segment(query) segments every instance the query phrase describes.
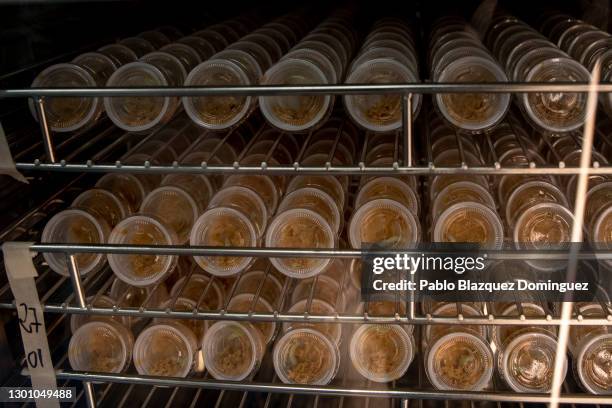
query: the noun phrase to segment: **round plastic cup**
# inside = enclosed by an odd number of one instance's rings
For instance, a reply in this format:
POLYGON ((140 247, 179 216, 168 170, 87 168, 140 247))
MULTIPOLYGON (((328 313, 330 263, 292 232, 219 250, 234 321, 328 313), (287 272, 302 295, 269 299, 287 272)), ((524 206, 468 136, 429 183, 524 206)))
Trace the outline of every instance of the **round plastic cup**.
POLYGON ((262 68, 256 58, 248 52, 237 49, 226 49, 213 56, 213 59, 218 60, 216 59, 229 61, 235 64, 247 75, 248 79, 251 84, 258 84, 263 74, 262 68))
MULTIPOLYGON (((529 302, 521 302, 521 309, 519 310, 517 303, 495 303, 496 306, 502 306, 501 312, 499 310, 499 315, 504 317, 508 316, 520 318, 521 315, 527 317, 545 317, 546 313, 543 307, 538 304, 529 302)), ((502 326, 493 326, 491 332, 491 340, 500 350, 503 346, 503 345, 518 333, 531 330, 532 327, 506 325, 502 326)), ((542 328, 542 330, 550 331, 551 335, 556 334, 556 328, 542 328)))
MULTIPOLYGON (((297 96, 259 96, 259 103, 262 114, 270 124, 284 131, 300 132, 312 128, 324 120, 331 111, 332 99, 331 95, 301 95, 297 96)), ((314 64, 308 61, 290 58, 281 61, 273 66, 267 71, 262 79, 261 84, 266 85, 292 85, 297 86, 305 84, 311 85, 316 84, 324 85, 329 83, 324 73, 314 64)))
MULTIPOLYGON (((259 242, 257 230, 253 222, 242 212, 233 208, 223 207, 216 207, 208 210, 198 218, 193 226, 190 237, 190 245, 194 246, 247 247, 257 247, 259 242)), ((195 256, 194 259, 201 268, 216 276, 229 276, 234 275, 246 269, 253 263, 254 259, 250 257, 222 256, 195 256)))
POLYGON ((266 300, 268 304, 275 306, 278 304, 281 296, 282 286, 278 278, 271 273, 266 274, 263 270, 252 270, 242 274, 236 285, 234 292, 236 295, 241 294, 256 294, 261 284, 260 297, 266 300))
POLYGON ((240 41, 247 41, 254 42, 261 46, 265 49, 267 53, 270 57, 272 62, 278 61, 283 55, 283 51, 274 39, 265 33, 257 32, 259 33, 254 32, 242 37, 240 41))
MULTIPOLYGON (((75 314, 70 315, 70 329, 73 334, 81 327, 87 323, 93 321, 114 321, 128 328, 130 327, 130 319, 126 316, 109 316, 97 315, 75 314)), ((111 309, 116 305, 116 300, 106 295, 101 295, 99 296, 89 296, 86 300, 86 304, 96 307, 111 309)))
MULTIPOLYGON (((316 153, 308 156, 303 157, 300 163, 300 165, 307 167, 325 167, 329 163, 334 166, 341 166, 342 164, 337 157, 333 157, 330 162, 329 157, 329 153, 316 153)), ((348 191, 349 183, 349 177, 345 175, 335 176, 340 182, 344 191, 348 191)))
MULTIPOLYGON (((274 309, 268 301, 264 297, 260 296, 257 298, 257 302, 254 306, 255 296, 257 295, 250 293, 244 293, 242 294, 238 294, 232 297, 228 304, 227 309, 228 312, 249 313, 254 312, 273 313, 274 309)), ((276 331, 276 323, 266 322, 252 323, 260 332, 266 344, 270 343, 273 339, 276 331)))
POLYGON ((192 197, 195 202, 199 212, 208 207, 209 202, 214 194, 214 189, 209 179, 205 175, 187 174, 169 174, 162 179, 161 186, 171 186, 180 188, 188 193, 192 197))
POLYGON ((98 86, 104 87, 107 81, 112 74, 118 67, 112 59, 103 53, 97 52, 87 52, 80 55, 73 59, 72 63, 80 66, 88 71, 92 75, 98 86))
POLYGON ((187 377, 194 364, 194 357, 198 347, 197 340, 192 331, 183 324, 174 322, 165 322, 151 325, 142 331, 138 336, 134 345, 133 358, 135 367, 138 373, 142 375, 180 377, 187 377))
POLYGON ((95 188, 83 192, 73 201, 71 207, 85 210, 99 219, 103 219, 111 229, 124 218, 126 217, 127 213, 125 206, 114 194, 106 190, 95 188))
POLYGON ((291 304, 295 304, 300 301, 305 299, 309 299, 311 292, 313 297, 321 300, 333 306, 338 310, 342 310, 344 307, 344 295, 338 282, 328 276, 322 275, 315 278, 310 278, 302 280, 296 285, 292 292, 291 299, 291 304), (312 286, 316 279, 314 291, 312 290, 312 286))
POLYGON ((222 307, 224 300, 224 291, 216 280, 210 283, 211 278, 201 273, 193 273, 185 285, 186 276, 178 279, 172 287, 170 294, 171 297, 178 296, 189 299, 199 304, 199 308, 205 310, 218 310, 222 307), (204 295, 201 302, 200 299, 204 295))
POLYGON ((338 179, 334 177, 304 175, 306 176, 296 176, 290 181, 287 187, 287 194, 299 189, 309 187, 317 188, 323 191, 333 198, 334 202, 337 204, 339 213, 344 214, 345 198, 345 192, 338 179))
POLYGON ((601 210, 594 219, 593 223, 592 223, 590 239, 592 243, 598 246, 606 247, 612 245, 612 206, 608 206, 607 208, 601 210))
MULTIPOLYGON (((333 229, 322 216, 311 210, 299 208, 293 208, 285 211, 277 215, 270 223, 265 236, 265 243, 267 247, 290 248, 310 248, 331 249, 336 246, 336 235, 333 229)), ((302 279, 314 276, 322 272, 328 266, 330 259, 323 258, 270 258, 271 262, 278 271, 290 277, 302 279)))
POLYGON ((224 187, 237 186, 242 186, 247 187, 257 192, 266 205, 267 215, 269 216, 275 213, 278 203, 280 192, 278 187, 274 183, 271 178, 267 176, 249 175, 232 175, 225 180, 224 187))
POLYGON ((408 368, 414 357, 415 352, 414 341, 410 335, 398 325, 382 325, 366 324, 360 326, 352 336, 350 344, 350 357, 354 367, 362 376, 372 381, 386 383, 401 378, 408 368))
POLYGON ((177 237, 177 243, 182 244, 188 241, 191 230, 196 219, 201 211, 201 209, 191 195, 180 187, 164 186, 154 190, 146 196, 142 203, 140 212, 144 214, 149 214, 158 219, 163 219, 168 226, 173 229, 177 237))
MULTIPOLYGON (((302 44, 298 49, 294 49, 283 58, 286 59, 295 59, 308 61, 313 64, 322 72, 323 72, 329 83, 337 83, 338 81, 337 72, 332 62, 328 56, 317 47, 307 47, 302 44)), ((317 43, 311 43, 312 45, 317 43)))
POLYGON ((492 353, 487 343, 479 336, 463 332, 452 332, 441 337, 427 350, 426 363, 426 373, 434 388, 441 390, 462 390, 479 391, 485 389, 489 384, 492 378, 494 362, 492 353))
POLYGON ((471 243, 479 244, 486 249, 501 249, 504 237, 504 231, 502 223, 498 215, 494 210, 483 204, 474 202, 462 202, 450 206, 437 217, 433 230, 433 241, 450 243, 454 242, 471 243))
POLYGON ((283 383, 294 384, 327 385, 337 374, 340 362, 340 354, 337 346, 325 335, 318 331, 308 328, 298 328, 285 333, 276 343, 273 350, 273 361, 276 374, 283 383))
POLYGON ((459 149, 459 146, 456 140, 460 139, 461 145, 464 151, 475 157, 479 157, 480 153, 476 146, 468 136, 460 135, 456 135, 453 130, 449 130, 449 134, 446 135, 439 138, 434 141, 431 148, 433 157, 437 157, 444 153, 445 151, 459 149))
POLYGON ((129 367, 134 340, 130 331, 118 323, 111 321, 91 321, 78 328, 74 333, 68 346, 68 358, 72 369, 80 371, 111 373, 120 373, 129 367))
MULTIPOLYGON (((89 125, 94 122, 100 117, 103 107, 100 98, 82 97, 67 97, 55 98, 51 97, 45 99, 45 113, 47 122, 52 132, 71 132, 89 125)), ((82 88, 98 86, 95 80, 87 70, 75 64, 63 63, 50 66, 38 74, 32 83, 32 88, 75 87, 82 88)), ((35 119, 39 119, 32 99, 29 103, 30 110, 35 119)))
POLYGON ((413 213, 402 204, 394 200, 386 199, 375 199, 365 203, 354 212, 350 220, 348 233, 350 243, 353 248, 360 248, 364 245, 373 244, 383 245, 388 248, 403 249, 413 246, 420 241, 420 225, 413 213))
POLYGON ((98 52, 102 53, 111 59, 115 63, 116 67, 119 67, 126 64, 131 62, 135 62, 138 58, 135 52, 127 46, 119 44, 109 44, 98 49, 98 52))
POLYGON ((140 33, 136 37, 142 38, 148 41, 157 49, 158 49, 170 43, 171 41, 166 35, 158 31, 153 30, 149 30, 140 33))
MULTIPOLYGON (((570 329, 568 341, 568 348, 571 354, 576 357, 579 351, 578 349, 581 344, 588 341, 588 339, 601 334, 605 334, 609 331, 606 326, 584 326, 572 326, 570 329)), ((590 318, 596 318, 605 319, 608 313, 608 310, 603 311, 601 303, 587 303, 582 305, 576 303, 575 307, 579 315, 590 318)))
POLYGON ((137 212, 146 194, 145 188, 139 180, 134 175, 125 173, 108 173, 99 179, 95 186, 97 188, 111 192, 124 203, 128 215, 137 212))
POLYGON ((355 202, 354 207, 358 208, 366 203, 375 199, 389 199, 394 200, 402 204, 416 216, 418 216, 419 210, 419 201, 414 191, 410 188, 402 181, 396 178, 390 177, 378 177, 369 181, 359 189, 355 202))
POLYGON ((309 187, 305 187, 291 192, 284 197, 278 208, 278 213, 291 209, 299 208, 311 210, 323 217, 332 228, 335 233, 338 235, 341 223, 341 215, 336 204, 329 195, 320 189, 309 187))
MULTIPOLYGON (((111 268, 117 277, 128 284, 136 286, 148 286, 156 283, 166 278, 168 274, 172 272, 177 262, 177 256, 134 254, 125 255, 115 254, 108 254, 108 261, 111 268)), ((177 239, 175 232, 153 217, 142 215, 134 215, 125 219, 115 226, 110 235, 108 242, 113 245, 120 244, 143 245, 176 245, 177 239)))
POLYGON ((253 41, 241 40, 229 46, 228 49, 233 49, 243 51, 247 53, 253 57, 257 61, 258 65, 262 72, 268 69, 272 64, 272 59, 267 50, 259 44, 253 41))
POLYGON ((220 190, 214 195, 209 204, 209 209, 219 208, 217 207, 231 208, 239 211, 251 220, 257 231, 257 236, 261 237, 265 230, 268 218, 267 209, 263 200, 256 191, 248 187, 240 186, 227 186, 220 190))
POLYGON ((207 331, 202 344, 202 349, 205 360, 205 365, 208 371, 215 379, 222 380, 238 381, 243 380, 258 368, 263 356, 265 348, 265 342, 260 331, 252 324, 247 322, 219 321, 212 325, 207 331))
POLYGON ((495 202, 489 191, 480 185, 469 181, 459 181, 445 187, 442 191, 435 196, 431 214, 434 224, 438 217, 449 207, 458 203, 473 202, 482 204, 494 210, 496 207, 495 202))
POLYGON ((604 208, 609 207, 612 200, 612 181, 609 181, 600 183, 590 188, 586 196, 586 203, 584 216, 585 224, 589 230, 593 230, 592 225, 598 213, 600 213, 604 208))
POLYGON ((207 60, 214 55, 215 51, 214 47, 209 43, 205 40, 199 37, 195 36, 186 36, 178 40, 177 43, 184 44, 189 46, 198 53, 198 55, 201 61, 207 60))
MULTIPOLYGON (((525 250, 534 249, 544 250, 551 249, 561 249, 567 247, 571 239, 571 231, 573 223, 573 215, 567 208, 559 204, 550 202, 545 202, 534 205, 523 212, 517 219, 514 228, 513 237, 516 248, 525 250)), ((526 263, 533 268, 543 271, 552 271, 564 268, 568 261, 548 261, 526 260, 526 263)))
MULTIPOLYGON (((103 218, 99 219, 86 211, 78 209, 67 209, 56 214, 48 221, 43 230, 40 242, 53 243, 94 244, 105 244, 110 233, 110 228, 103 218)), ((89 273, 94 273, 104 266, 105 260, 103 254, 95 253, 83 253, 74 255, 80 276, 89 273)), ((60 275, 69 276, 68 268, 65 254, 44 252, 43 257, 51 269, 60 275)))
MULTIPOLYGON (((341 340, 342 330, 342 325, 331 323, 306 323, 291 322, 283 324, 283 333, 300 328, 309 328, 320 332, 332 340, 335 344, 339 344, 341 340)), ((329 316, 335 314, 337 310, 329 303, 316 297, 313 297, 309 310, 306 309, 308 305, 308 299, 300 300, 294 303, 288 311, 288 313, 304 313, 308 312, 309 315, 325 315, 329 316)))
MULTIPOLYGON (((117 278, 114 278, 110 290, 110 296, 118 302, 120 307, 134 308, 138 309, 142 307, 155 307, 161 304, 168 299, 168 292, 165 283, 160 284, 147 287, 140 287, 129 285, 117 278), (146 306, 144 303, 147 298, 150 298, 146 306)), ((140 317, 128 317, 129 327, 134 327, 147 319, 140 317)))
MULTIPOLYGON (((301 41, 295 48, 296 50, 304 49, 315 50, 324 56, 331 64, 331 66, 335 72, 334 79, 338 80, 342 76, 344 69, 341 58, 330 44, 319 39, 312 39, 308 38, 301 41)), ((293 59, 301 60, 303 58, 298 55, 296 59, 292 54, 294 53, 289 53, 290 57, 285 57, 280 60, 293 59)), ((326 77, 328 81, 332 80, 328 73, 324 71, 326 77)))
POLYGON ((569 206, 567 200, 561 191, 557 187, 550 183, 545 181, 533 180, 520 185, 512 191, 505 206, 506 221, 509 226, 513 226, 516 217, 529 207, 541 202, 551 202, 560 204, 565 207, 569 206))
MULTIPOLYGON (((194 123, 207 129, 220 130, 229 128, 236 125, 245 118, 252 106, 252 96, 237 96, 227 95, 225 96, 203 97, 183 97, 182 102, 185 110, 194 123)), ((214 57, 202 63, 190 72, 185 82, 185 86, 244 86, 253 85, 246 72, 235 62, 214 57)))
MULTIPOLYGON (((553 379, 557 341, 547 333, 527 332, 516 336, 504 344, 498 357, 498 366, 502 377, 512 390, 519 392, 545 393, 550 392, 553 379)), ((563 366, 562 379, 564 379, 567 371, 566 356, 563 366)))
MULTIPOLYGON (((273 157, 267 157, 267 154, 256 153, 252 154, 249 154, 240 160, 240 165, 247 166, 261 167, 263 162, 265 162, 267 166, 280 166, 280 163, 273 157)), ((287 176, 268 176, 270 177, 281 194, 284 190, 286 182, 287 176)))
POLYGON ((143 38, 135 37, 129 37, 119 41, 119 44, 123 45, 129 48, 136 54, 137 58, 139 58, 151 52, 155 51, 156 48, 147 40, 143 38))
POLYGON ((205 29, 192 33, 192 35, 203 39, 209 43, 214 49, 216 53, 224 49, 229 45, 226 39, 222 34, 210 29, 205 29))
MULTIPOLYGON (((155 318, 152 324, 163 324, 167 323, 171 324, 175 323, 184 325, 187 328, 192 332, 196 339, 198 344, 202 341, 205 331, 209 324, 209 321, 196 319, 183 319, 161 318, 155 318)), ((174 300, 172 298, 168 299, 159 305, 159 309, 187 312, 192 312, 197 309, 197 301, 183 297, 179 297, 174 300), (170 306, 173 304, 172 309, 170 306)))
POLYGON ((609 373, 610 357, 612 353, 612 334, 607 333, 595 336, 589 339, 580 346, 575 359, 575 365, 579 380, 584 389, 593 394, 611 394, 610 383, 611 382, 609 373))
MULTIPOLYGON (((465 333, 471 333, 483 338, 487 338, 488 330, 487 326, 477 325, 463 325, 459 326, 453 325, 427 325, 422 335, 424 344, 430 344, 448 333, 457 331, 465 333)), ((459 309, 456 302, 450 303, 441 302, 441 303, 432 305, 426 308, 424 303, 424 310, 433 316, 442 317, 457 317, 459 314, 459 309)), ((471 317, 482 317, 482 314, 473 303, 461 303, 461 312, 462 316, 471 317)))
MULTIPOLYGON (((535 125, 543 130, 560 133, 575 130, 583 125, 586 111, 586 95, 579 93, 530 93, 521 95, 521 104, 528 116, 535 125)), ((579 63, 569 58, 560 57, 547 59, 530 68, 526 78, 526 82, 587 82, 591 79, 589 72, 579 63)))
MULTIPOLYGON (((377 132, 386 132, 401 128, 402 114, 402 97, 398 94, 387 94, 385 95, 348 95, 344 97, 344 104, 349 114, 354 121, 365 129, 377 132)), ((346 79, 346 83, 418 83, 418 78, 408 67, 397 61, 387 58, 380 58, 367 61, 356 67, 346 79)), ((421 94, 414 94, 412 104, 413 115, 417 114, 420 108, 421 94)))
POLYGON ((279 163, 286 164, 293 164, 293 159, 291 155, 287 149, 280 143, 274 147, 276 141, 272 140, 259 140, 254 144, 253 144, 249 150, 249 154, 262 154, 267 155, 270 151, 272 155, 279 163))
POLYGON ((194 69, 201 61, 200 55, 198 53, 195 49, 188 45, 183 43, 173 43, 165 46, 160 49, 160 51, 168 53, 176 57, 180 61, 184 68, 187 73, 194 69))
MULTIPOLYGON (((304 153, 304 157, 308 157, 312 155, 325 153, 325 154, 329 155, 334 148, 335 140, 320 140, 310 144, 304 153)), ((333 161, 338 161, 344 165, 351 165, 353 162, 353 158, 351 154, 347 148, 339 141, 335 148, 334 154, 333 161)))

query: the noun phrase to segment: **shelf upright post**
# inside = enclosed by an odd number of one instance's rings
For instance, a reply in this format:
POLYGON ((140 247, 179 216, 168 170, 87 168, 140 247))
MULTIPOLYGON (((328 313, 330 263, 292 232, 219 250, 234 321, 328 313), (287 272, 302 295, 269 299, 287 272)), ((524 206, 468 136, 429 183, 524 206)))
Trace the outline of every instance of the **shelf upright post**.
POLYGON ((408 93, 402 95, 402 131, 404 138, 404 143, 403 156, 404 166, 408 167, 412 167, 413 163, 412 162, 413 135, 412 132, 413 123, 412 110, 412 93, 408 93))
POLYGON ((45 108, 45 104, 44 97, 37 97, 35 101, 35 107, 37 114, 39 123, 43 137, 44 146, 47 159, 51 163, 56 163, 56 158, 55 151, 52 140, 51 135, 46 116, 45 108))

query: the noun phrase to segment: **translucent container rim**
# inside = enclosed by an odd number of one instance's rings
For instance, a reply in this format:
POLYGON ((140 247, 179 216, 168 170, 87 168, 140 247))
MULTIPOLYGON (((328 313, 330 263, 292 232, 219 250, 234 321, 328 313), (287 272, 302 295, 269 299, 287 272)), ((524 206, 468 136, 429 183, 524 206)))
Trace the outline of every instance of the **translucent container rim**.
POLYGON ((332 211, 331 227, 338 235, 341 221, 340 219, 341 215, 336 204, 330 195, 321 189, 314 187, 303 187, 285 194, 281 202, 278 207, 278 214, 290 208, 306 208, 302 206, 295 206, 289 207, 289 199, 293 198, 299 195, 308 194, 314 195, 320 197, 332 211))
POLYGON ((411 207, 407 207, 417 218, 419 214, 419 201, 414 190, 403 181, 394 177, 388 176, 380 176, 372 179, 366 182, 359 190, 354 202, 354 208, 358 208, 369 201, 364 201, 363 196, 366 194, 367 190, 382 183, 386 183, 394 185, 404 194, 406 194, 409 202, 413 204, 411 207))
POLYGON ((477 191, 487 202, 487 206, 488 206, 495 211, 496 205, 495 200, 489 191, 479 184, 471 181, 465 180, 461 180, 455 182, 448 185, 438 193, 434 200, 432 211, 432 218, 434 225, 438 217, 435 216, 438 214, 441 205, 440 198, 447 194, 451 189, 456 188, 470 188, 477 191))
MULTIPOLYGON (((289 309, 287 313, 306 313, 306 308, 301 306, 304 306, 308 303, 308 299, 304 299, 296 301, 289 309)), ((318 304, 322 306, 329 314, 333 314, 337 311, 332 305, 325 301, 321 299, 317 298, 313 298, 311 304, 311 311, 313 304, 318 304)), ((334 324, 334 335, 331 339, 335 344, 339 344, 341 340, 342 336, 342 325, 334 324)), ((286 329, 293 323, 285 323, 284 325, 283 332, 288 332, 294 329, 286 329)))
MULTIPOLYGON (((125 177, 129 179, 137 186, 139 194, 139 201, 142 202, 147 193, 145 188, 142 183, 137 177, 132 174, 124 173, 106 173, 96 182, 95 187, 106 191, 110 191, 105 189, 100 186, 103 181, 115 177, 125 177)), ((126 216, 131 215, 129 208, 126 208, 126 216)))
POLYGON ((123 334, 119 328, 118 330, 119 323, 113 323, 106 321, 95 320, 86 323, 77 329, 73 334, 70 340, 68 348, 68 357, 70 365, 73 369, 79 369, 78 364, 76 364, 74 352, 70 352, 75 349, 73 345, 77 343, 85 333, 97 327, 102 327, 113 332, 118 339, 121 345, 121 360, 123 364, 110 372, 113 373, 121 373, 130 363, 131 352, 134 342, 131 332, 127 328, 123 334), (128 336, 123 336, 127 333, 128 336))
MULTIPOLYGON (((141 204, 140 211, 141 214, 151 214, 156 217, 161 218, 161 214, 157 214, 148 209, 147 208, 156 197, 157 195, 162 194, 167 192, 174 193, 182 197, 187 201, 191 209, 191 213, 193 221, 197 220, 199 213, 199 208, 195 200, 191 195, 191 194, 184 189, 180 187, 174 186, 160 186, 149 193, 143 200, 141 204)), ((175 231, 175 232, 178 238, 178 231, 175 231)), ((190 238, 187 236, 185 240, 186 241, 190 238)))
POLYGON ((101 194, 106 196, 114 202, 119 209, 120 213, 120 219, 123 219, 127 216, 128 212, 124 205, 118 197, 113 193, 109 191, 102 188, 92 188, 84 191, 75 198, 72 203, 70 207, 79 207, 83 201, 89 196, 95 194, 101 194))
MULTIPOLYGON (((341 197, 340 202, 336 203, 338 207, 338 211, 342 214, 343 212, 346 199, 345 194, 346 194, 340 182, 337 178, 333 177, 327 177, 326 180, 334 184, 334 188, 340 197, 341 197)), ((294 187, 298 183, 300 176, 295 176, 289 183, 286 189, 286 193, 294 191, 298 189, 294 187)), ((316 186, 312 188, 317 188, 322 189, 316 186)), ((304 188, 303 186, 298 188, 304 188)), ((321 177, 326 177, 324 176, 318 176, 321 177)))
POLYGON ((511 205, 516 199, 519 194, 524 190, 534 187, 540 186, 550 190, 555 194, 557 199, 559 199, 561 204, 567 208, 569 204, 565 196, 561 190, 556 186, 550 182, 545 180, 532 180, 521 184, 514 189, 508 198, 506 202, 506 207, 505 211, 506 219, 509 225, 512 225, 515 220, 516 216, 512 214, 511 210, 511 205))
POLYGON ((514 241, 519 248, 525 248, 524 243, 520 242, 519 237, 519 228, 524 222, 531 214, 540 210, 543 208, 549 208, 566 217, 571 221, 570 224, 573 223, 573 215, 569 209, 562 205, 557 203, 547 202, 543 202, 532 206, 522 212, 516 220, 514 229, 513 236, 514 241))
POLYGON ((612 333, 604 333, 597 335, 590 338, 584 343, 580 345, 579 353, 576 359, 578 363, 576 368, 580 382, 587 390, 589 392, 593 394, 606 394, 610 392, 608 390, 604 390, 588 381, 584 380, 589 377, 587 377, 584 370, 583 365, 579 363, 583 361, 586 354, 592 347, 603 340, 612 339, 612 333))
POLYGON ((468 207, 481 213, 490 221, 490 225, 492 226, 494 235, 494 241, 491 246, 488 246, 487 249, 501 249, 504 239, 504 228, 499 216, 496 211, 483 204, 474 202, 461 202, 452 205, 439 215, 434 226, 433 236, 434 242, 444 242, 442 239, 443 226, 447 218, 448 218, 456 211, 464 210, 468 207))
MULTIPOLYGON (((227 307, 227 311, 231 310, 232 304, 243 299, 248 299, 252 302, 256 294, 246 292, 244 293, 235 294, 229 301, 227 307)), ((276 322, 263 322, 270 325, 269 333, 262 333, 266 344, 270 343, 274 337, 276 330, 277 325, 276 322)), ((268 313, 273 313, 274 309, 266 299, 260 295, 257 298, 257 304, 261 303, 264 307, 268 313)))
POLYGON ((245 194, 251 198, 255 203, 260 213, 263 225, 259 226, 251 219, 251 221, 256 227, 259 230, 257 236, 260 237, 264 234, 266 227, 266 223, 268 219, 268 212, 266 204, 258 192, 251 188, 243 185, 232 185, 230 186, 226 186, 221 189, 213 196, 209 202, 209 208, 224 207, 223 200, 229 195, 235 192, 245 194))

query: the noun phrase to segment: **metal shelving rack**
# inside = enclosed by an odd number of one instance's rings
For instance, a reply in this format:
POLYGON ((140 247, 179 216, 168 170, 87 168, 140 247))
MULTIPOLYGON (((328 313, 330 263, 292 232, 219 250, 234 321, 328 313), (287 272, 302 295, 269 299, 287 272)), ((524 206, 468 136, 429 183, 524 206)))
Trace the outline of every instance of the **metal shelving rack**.
MULTIPOLYGON (((589 174, 612 175, 612 167, 594 163, 590 168, 568 167, 562 162, 555 166, 502 167, 493 153, 492 164, 469 168, 464 162, 458 167, 435 167, 429 149, 425 166, 412 163, 413 129, 411 94, 420 94, 479 92, 496 93, 549 92, 574 92, 607 93, 612 92, 612 84, 542 83, 443 84, 424 83, 419 84, 374 85, 288 86, 262 86, 219 88, 133 88, 125 89, 103 88, 79 89, 0 89, 0 98, 34 98, 47 160, 17 161, 16 166, 18 170, 87 173, 123 172, 134 173, 260 174, 267 175, 286 175, 311 174, 364 176, 369 175, 409 175, 432 176, 446 174, 482 174, 487 175, 526 174, 572 175, 589 174), (362 161, 353 166, 340 167, 329 164, 319 167, 303 167, 298 161, 291 166, 272 166, 265 162, 258 166, 242 166, 238 162, 222 166, 169 164, 165 165, 142 164, 100 163, 95 159, 80 163, 58 159, 53 138, 45 119, 45 98, 61 96, 209 96, 218 95, 375 94, 402 93, 403 120, 401 129, 404 157, 389 167, 366 167, 362 161)), ((170 247, 50 244, 35 243, 30 248, 33 253, 47 252, 64 253, 68 261, 70 277, 62 277, 39 295, 46 312, 60 316, 48 331, 54 331, 68 315, 79 314, 214 320, 239 320, 277 322, 301 321, 343 324, 367 323, 390 323, 422 325, 437 324, 526 325, 612 325, 612 313, 602 304, 606 318, 591 318, 578 315, 566 320, 549 314, 541 318, 520 316, 499 318, 491 314, 483 317, 443 317, 417 314, 414 302, 408 302, 405 314, 386 317, 370 317, 367 313, 326 315, 282 313, 278 306, 273 313, 248 312, 236 313, 226 311, 227 304, 215 311, 199 310, 199 305, 214 280, 210 280, 195 310, 190 312, 149 308, 146 300, 140 308, 99 308, 86 304, 87 294, 98 296, 108 289, 112 273, 108 267, 94 276, 86 276, 82 281, 75 262, 75 253, 130 253, 174 255, 220 255, 270 257, 298 256, 302 257, 353 258, 362 256, 362 251, 342 249, 329 250, 273 248, 170 247), (67 296, 61 289, 71 285, 72 289, 67 296)), ((78 372, 62 368, 67 359, 65 351, 57 364, 57 378, 65 382, 80 381, 85 385, 79 396, 91 407, 108 398, 111 387, 117 384, 130 384, 119 405, 125 404, 129 394, 139 386, 149 386, 150 390, 141 405, 146 406, 161 386, 173 389, 165 405, 171 407, 179 389, 196 389, 191 406, 208 390, 221 390, 217 398, 216 407, 220 404, 226 391, 241 391, 240 407, 245 404, 247 393, 266 393, 265 407, 269 407, 275 394, 290 394, 287 406, 292 404, 294 394, 314 395, 314 405, 327 396, 344 398, 357 397, 390 397, 402 399, 402 406, 410 399, 418 400, 422 407, 423 400, 466 400, 473 406, 475 401, 489 401, 497 403, 549 403, 552 397, 547 394, 518 394, 507 391, 459 392, 438 391, 423 386, 422 364, 413 363, 419 365, 418 384, 406 386, 393 383, 387 388, 341 384, 314 386, 280 384, 276 378, 238 383, 212 380, 204 373, 188 378, 150 377, 132 374, 110 374, 78 372), (105 382, 97 399, 90 382, 105 382)), ((567 388, 559 399, 559 403, 578 404, 608 404, 611 397, 569 392, 567 388)), ((528 254, 491 253, 492 258, 507 259, 516 258, 561 259, 568 258, 564 253, 532 251, 528 254)), ((0 309, 16 309, 7 285, 0 289, 0 309)), ((37 284, 54 274, 47 269, 37 278, 37 284)), ((35 214, 34 210, 9 230, 13 230, 35 214)), ((612 251, 597 254, 599 258, 612 259, 612 251)), ((609 136, 598 131, 598 136, 612 146, 609 136)), ((283 288, 283 296, 288 290, 288 278, 283 288)), ((7 231, 1 239, 12 236, 7 231)))

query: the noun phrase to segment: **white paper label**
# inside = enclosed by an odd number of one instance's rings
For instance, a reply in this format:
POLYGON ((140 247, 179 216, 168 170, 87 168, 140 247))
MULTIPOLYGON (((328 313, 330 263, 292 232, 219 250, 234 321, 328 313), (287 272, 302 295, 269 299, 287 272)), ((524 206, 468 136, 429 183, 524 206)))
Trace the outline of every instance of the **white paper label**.
POLYGON ((0 122, 0 174, 2 174, 10 176, 16 180, 27 184, 29 183, 25 177, 18 171, 13 160, 3 127, 0 122))

